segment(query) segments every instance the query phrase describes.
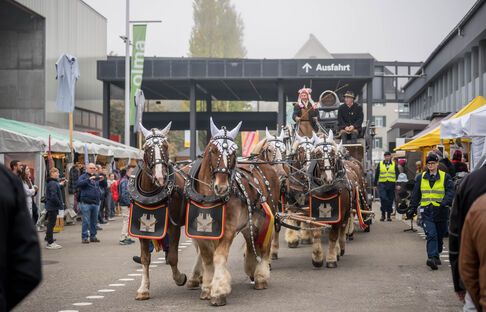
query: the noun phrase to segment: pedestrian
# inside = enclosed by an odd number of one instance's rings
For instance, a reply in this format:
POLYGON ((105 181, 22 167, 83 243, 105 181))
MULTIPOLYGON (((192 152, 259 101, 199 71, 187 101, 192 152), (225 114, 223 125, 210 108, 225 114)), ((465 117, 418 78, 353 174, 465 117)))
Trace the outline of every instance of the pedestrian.
POLYGON ((439 159, 437 155, 431 153, 426 159, 427 170, 416 177, 415 183, 410 204, 410 208, 407 213, 407 217, 413 217, 419 206, 424 230, 426 235, 427 265, 433 270, 437 270, 439 265, 441 264, 440 255, 443 249, 443 238, 447 231, 447 222, 449 210, 448 207, 452 204, 452 200, 454 195, 454 186, 451 176, 443 171, 438 169, 439 159))
POLYGON ((474 306, 469 296, 466 296, 466 289, 461 279, 459 272, 459 261, 463 226, 467 215, 472 204, 481 196, 486 193, 486 166, 483 166, 478 169, 473 171, 463 179, 456 191, 450 215, 449 230, 449 257, 452 273, 452 278, 455 291, 460 301, 464 302, 466 307, 474 306))
POLYGON ((26 195, 26 204, 32 218, 33 218, 34 214, 33 207, 34 200, 34 196, 37 195, 38 190, 38 186, 33 184, 31 178, 31 174, 30 169, 27 165, 23 165, 21 166, 20 177, 21 179, 24 187, 24 191, 26 195))
POLYGON ((379 163, 376 168, 375 173, 374 185, 378 187, 381 205, 381 216, 380 221, 385 221, 385 217, 387 221, 392 221, 391 216, 393 209, 393 205, 395 198, 396 181, 399 174, 398 167, 396 163, 392 161, 391 157, 391 153, 388 151, 384 153, 384 160, 379 163))
POLYGON ((473 203, 466 217, 463 228, 461 238, 461 242, 459 262, 460 275, 467 290, 475 306, 478 311, 486 311, 486 244, 483 243, 486 239, 486 195, 482 195, 473 203))
POLYGON ((362 129, 363 118, 363 110, 362 106, 355 102, 355 95, 353 91, 347 91, 344 95, 344 104, 340 105, 338 109, 338 126, 343 145, 349 143, 353 144, 357 143, 357 139, 362 129))
POLYGON ((49 177, 46 182, 47 182, 45 197, 45 206, 47 213, 47 218, 48 222, 47 226, 45 239, 47 243, 46 249, 59 249, 63 247, 56 243, 53 237, 53 230, 60 210, 64 210, 65 207, 63 199, 61 190, 61 186, 64 186, 65 180, 59 181, 59 170, 54 167, 49 170, 49 177))
POLYGON ((7 168, 0 164, 0 269, 0 311, 10 311, 28 295, 40 282, 42 278, 41 263, 41 258, 38 237, 33 224, 30 219, 26 204, 26 198, 21 181, 10 171, 7 168))
POLYGON ((77 215, 76 210, 76 199, 75 199, 77 191, 76 184, 81 174, 80 167, 80 163, 76 162, 69 171, 68 195, 68 203, 66 211, 66 224, 70 224, 75 225, 76 223, 76 219, 77 215))
POLYGON ((115 177, 114 173, 110 173, 108 174, 107 185, 106 205, 107 213, 107 217, 108 221, 110 221, 114 220, 115 210, 115 205, 112 194, 112 186, 115 181, 115 177))
POLYGON ((126 245, 136 242, 128 237, 128 228, 129 208, 131 201, 128 191, 128 184, 129 178, 133 171, 134 166, 130 166, 125 170, 121 170, 121 177, 119 185, 119 202, 121 209, 123 220, 122 228, 121 233, 119 244, 122 245, 126 245))
POLYGON ((415 177, 420 174, 422 174, 423 169, 422 166, 422 162, 420 161, 416 161, 415 164, 415 177))
POLYGON ((462 160, 462 151, 460 150, 456 150, 453 155, 453 157, 452 162, 455 169, 456 174, 462 172, 469 172, 467 165, 462 160))
POLYGON ((97 243, 101 241, 97 237, 97 220, 101 194, 99 184, 100 176, 96 176, 96 167, 94 163, 89 163, 86 168, 86 173, 82 174, 78 179, 77 186, 80 190, 80 200, 79 204, 82 214, 82 231, 81 235, 83 244, 87 244, 91 242, 97 243))
POLYGON ((10 168, 12 172, 15 175, 19 177, 22 164, 19 160, 12 160, 10 163, 10 168))
POLYGON ((99 224, 106 224, 108 223, 105 218, 105 202, 106 196, 107 182, 107 178, 102 166, 97 164, 96 169, 96 175, 99 176, 100 200, 100 206, 98 214, 98 220, 99 224))

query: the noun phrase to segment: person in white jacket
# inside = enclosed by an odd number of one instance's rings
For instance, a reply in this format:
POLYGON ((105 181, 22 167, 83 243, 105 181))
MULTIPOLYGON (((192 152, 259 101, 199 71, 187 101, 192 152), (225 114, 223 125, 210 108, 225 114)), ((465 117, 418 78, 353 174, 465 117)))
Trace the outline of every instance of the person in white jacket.
POLYGON ((32 183, 31 176, 30 168, 26 165, 22 165, 20 173, 20 177, 22 181, 24 189, 26 195, 26 199, 27 207, 30 213, 31 217, 33 216, 33 210, 32 212, 33 202, 33 197, 37 194, 38 188, 38 186, 37 186, 32 183))

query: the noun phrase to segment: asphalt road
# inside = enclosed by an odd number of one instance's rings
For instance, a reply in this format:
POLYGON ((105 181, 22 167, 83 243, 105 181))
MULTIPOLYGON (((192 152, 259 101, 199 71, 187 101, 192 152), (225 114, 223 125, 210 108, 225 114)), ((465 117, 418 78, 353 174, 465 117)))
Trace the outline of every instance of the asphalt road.
MULTIPOLYGON (((357 232, 354 241, 347 243, 346 254, 340 261, 337 269, 313 268, 311 261, 311 247, 307 245, 288 250, 281 234, 280 260, 273 261, 269 289, 256 291, 244 273, 242 257, 243 249, 242 239, 238 238, 232 246, 229 265, 232 276, 233 291, 224 307, 211 307, 208 302, 199 299, 199 291, 176 286, 172 281, 170 267, 164 264, 163 253, 154 253, 151 260, 156 262, 151 270, 151 299, 146 301, 135 301, 135 295, 140 282, 140 267, 130 259, 140 251, 138 242, 129 246, 119 246, 118 241, 122 221, 118 218, 105 226, 98 236, 102 242, 98 244, 81 245, 80 225, 66 227, 65 231, 55 236, 63 248, 59 250, 42 249, 44 281, 15 311, 210 311, 217 309, 221 311, 371 311, 460 311, 461 307, 453 291, 447 253, 443 257, 443 264, 438 271, 431 271, 426 265, 425 243, 422 230, 416 233, 404 233, 406 223, 399 221, 374 223, 370 233, 357 232)), ((180 249, 180 270, 189 275, 193 262, 195 251, 189 240, 182 238, 180 249)), ((328 245, 324 242, 325 251, 328 245)))

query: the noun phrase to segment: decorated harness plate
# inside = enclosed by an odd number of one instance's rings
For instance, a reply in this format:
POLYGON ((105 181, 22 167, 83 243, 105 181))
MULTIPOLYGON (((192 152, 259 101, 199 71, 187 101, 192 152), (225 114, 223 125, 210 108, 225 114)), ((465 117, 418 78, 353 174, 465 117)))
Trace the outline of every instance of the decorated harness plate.
POLYGON ((163 204, 152 206, 146 206, 133 201, 130 207, 129 226, 129 234, 133 237, 149 239, 160 239, 164 238, 167 232, 168 222, 168 210, 167 205, 163 204))
POLYGON ((341 222, 342 217, 341 212, 341 198, 339 193, 327 196, 319 197, 315 195, 311 195, 309 200, 311 209, 309 209, 310 217, 315 218, 315 221, 324 224, 335 224, 341 222))
POLYGON ((214 204, 206 205, 198 203, 192 200, 187 203, 186 210, 186 222, 185 227, 186 235, 191 238, 211 240, 218 240, 222 238, 224 234, 224 230, 226 215, 226 205, 222 202, 214 204))

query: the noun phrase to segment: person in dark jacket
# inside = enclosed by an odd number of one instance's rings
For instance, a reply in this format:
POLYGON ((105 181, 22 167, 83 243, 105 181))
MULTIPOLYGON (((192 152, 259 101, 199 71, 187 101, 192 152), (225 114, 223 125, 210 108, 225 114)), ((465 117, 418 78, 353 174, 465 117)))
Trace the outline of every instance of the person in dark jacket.
POLYGON ((437 270, 441 262, 439 257, 443 247, 443 238, 447 230, 447 222, 449 211, 448 207, 452 204, 452 200, 454 195, 454 187, 452 179, 450 175, 438 169, 439 159, 437 155, 430 153, 426 160, 427 170, 421 174, 417 176, 412 194, 409 211, 407 213, 407 217, 411 218, 420 206, 423 227, 426 235, 427 242, 426 246, 428 258, 426 264, 433 270, 437 270))
POLYGON ((385 221, 385 217, 387 221, 392 221, 391 216, 393 209, 393 204, 395 197, 396 181, 400 172, 396 163, 392 161, 391 157, 391 153, 388 151, 384 153, 384 160, 382 161, 376 166, 374 182, 374 185, 378 187, 381 205, 381 215, 380 221, 385 221))
POLYGON ((106 205, 107 185, 107 177, 101 165, 97 165, 96 174, 101 177, 100 178, 99 182, 100 192, 100 206, 98 214, 98 220, 99 224, 107 224, 106 210, 105 203, 106 205))
POLYGON ((450 215, 449 230, 449 257, 452 273, 454 289, 460 300, 464 301, 466 290, 461 280, 459 272, 459 265, 458 263, 462 230, 466 216, 473 202, 486 192, 486 166, 484 166, 472 172, 464 178, 456 191, 450 215))
POLYGON ((59 170, 54 167, 49 170, 49 177, 46 182, 47 182, 45 197, 45 208, 47 212, 47 218, 48 222, 47 226, 45 239, 47 243, 46 249, 59 249, 63 247, 56 243, 53 237, 53 230, 60 210, 64 210, 65 206, 63 200, 61 189, 61 186, 64 186, 65 180, 59 181, 59 170))
POLYGON ((359 104, 355 103, 354 104, 355 98, 354 92, 350 91, 347 91, 344 96, 344 104, 340 105, 338 112, 338 126, 342 141, 343 144, 347 144, 349 140, 353 144, 357 142, 358 135, 361 130, 364 117, 362 108, 359 104))
POLYGON ((0 164, 0 210, 0 311, 10 311, 28 295, 40 282, 42 278, 40 248, 36 231, 26 205, 26 199, 22 183, 18 177, 14 176, 7 168, 0 164))
POLYGON ((467 165, 462 160, 462 151, 460 150, 456 150, 453 155, 452 162, 453 165, 455 169, 455 172, 456 174, 460 172, 469 172, 467 165))
POLYGON ((100 242, 96 236, 97 232, 96 226, 101 194, 100 193, 99 181, 103 178, 97 175, 96 174, 96 167, 94 163, 89 163, 86 168, 86 172, 80 176, 77 182, 77 186, 80 190, 80 208, 82 212, 82 243, 87 244, 91 242, 100 242), (89 231, 89 241, 88 238, 88 229, 89 231))

